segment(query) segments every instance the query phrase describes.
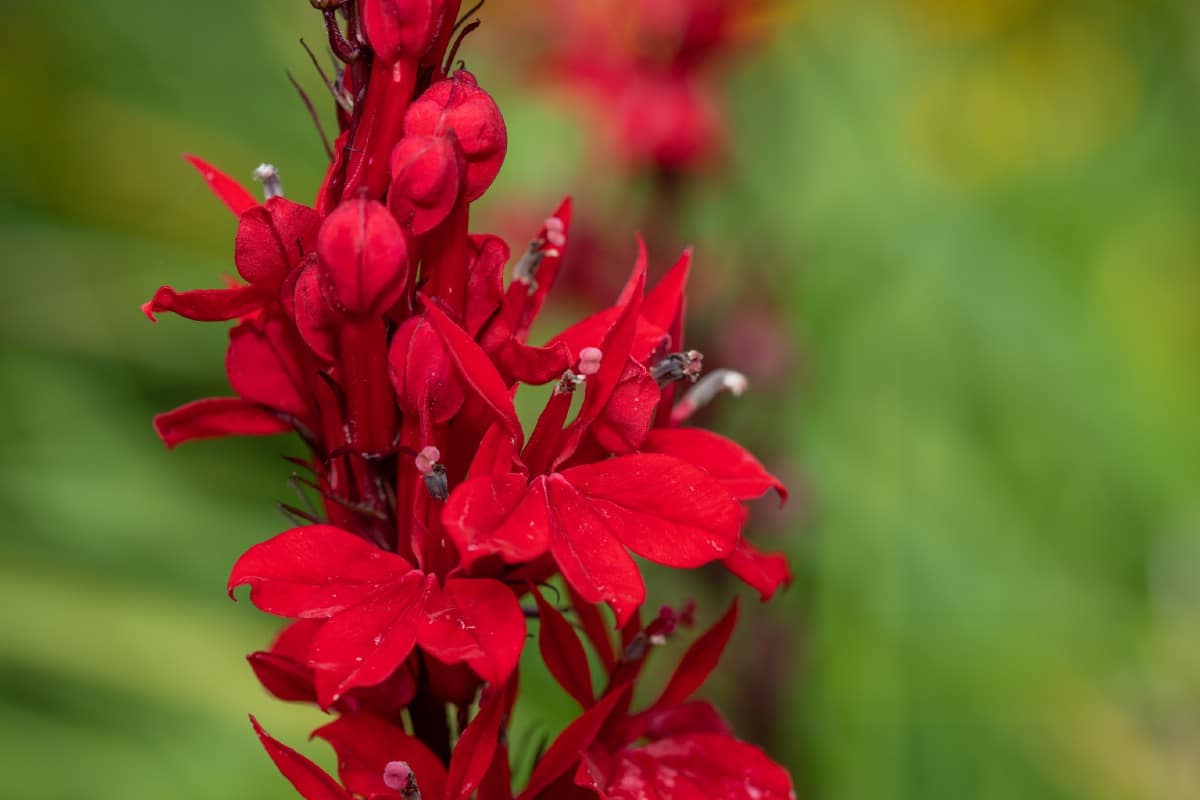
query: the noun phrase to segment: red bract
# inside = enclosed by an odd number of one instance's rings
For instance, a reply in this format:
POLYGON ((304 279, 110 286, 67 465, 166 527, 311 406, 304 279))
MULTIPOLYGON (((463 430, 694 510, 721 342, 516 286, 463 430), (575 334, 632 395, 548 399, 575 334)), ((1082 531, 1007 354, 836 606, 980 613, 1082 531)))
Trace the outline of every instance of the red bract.
POLYGON ((291 620, 268 648, 247 657, 262 686, 277 699, 317 704, 335 718, 314 733, 338 752, 337 779, 254 724, 259 739, 282 774, 309 800, 422 797, 426 800, 689 796, 778 798, 790 791, 787 775, 753 748, 736 742, 713 707, 690 698, 711 670, 732 629, 734 612, 692 646, 655 704, 635 715, 629 711, 643 661, 692 615, 667 610, 642 627, 645 585, 632 553, 670 567, 692 568, 717 560, 768 597, 789 577, 783 557, 759 553, 741 537, 745 502, 784 488, 751 454, 713 433, 678 426, 720 389, 702 376, 703 356, 683 346, 683 296, 690 251, 648 292, 645 247, 617 301, 538 345, 528 336, 563 266, 573 224, 570 200, 530 227, 537 231, 503 280, 511 250, 495 236, 470 233, 470 204, 493 183, 508 144, 502 114, 473 76, 446 64, 452 33, 473 28, 450 0, 322 0, 332 52, 345 63, 335 87, 340 128, 334 158, 313 208, 285 199, 275 170, 261 170, 269 198, 259 204, 238 183, 198 159, 190 159, 219 198, 239 216, 233 259, 242 284, 183 293, 161 288, 145 310, 233 322, 224 366, 235 396, 194 401, 154 419, 167 446, 205 437, 296 432, 307 447, 306 458, 291 458, 301 499, 283 510, 304 523, 248 548, 231 569, 229 592, 244 584, 258 609, 291 620), (529 618, 539 618, 538 654, 582 712, 536 761, 524 790, 512 786, 509 747, 528 757, 527 742, 508 734, 529 618), (523 428, 513 400, 522 383, 546 402, 532 430, 523 428), (550 601, 542 583, 562 579, 571 604, 563 610, 550 601), (602 603, 611 606, 622 634, 615 642, 602 603), (594 666, 575 625, 595 651, 594 666))

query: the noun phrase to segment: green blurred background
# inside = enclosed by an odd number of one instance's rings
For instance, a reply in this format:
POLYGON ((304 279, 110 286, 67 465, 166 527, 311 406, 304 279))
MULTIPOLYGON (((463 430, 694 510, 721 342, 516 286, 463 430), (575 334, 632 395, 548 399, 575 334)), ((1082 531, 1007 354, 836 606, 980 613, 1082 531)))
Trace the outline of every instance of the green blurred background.
MULTIPOLYGON (((802 491, 781 517, 762 510, 762 540, 791 552, 798 581, 771 606, 747 605, 746 623, 714 692, 746 732, 794 770, 801 797, 855 800, 962 798, 1200 798, 1200 131, 1200 6, 1190 1, 819 0, 789 7, 726 78, 732 134, 729 162, 682 201, 680 231, 698 245, 704 339, 739 336, 716 322, 750 301, 776 313, 790 366, 738 401, 723 401, 712 423, 749 441, 802 491)), ((234 222, 178 156, 193 151, 243 177, 262 159, 279 165, 291 197, 311 198, 324 165, 319 143, 283 69, 315 87, 297 37, 320 41, 318 21, 303 0, 181 2, 50 0, 6 4, 0 40, 0 240, 6 289, 0 297, 0 608, 0 795, 26 799, 290 798, 253 738, 244 714, 255 711, 278 736, 299 745, 320 714, 267 699, 241 658, 265 642, 275 624, 222 592, 228 567, 244 546, 286 527, 271 501, 286 498, 288 439, 199 443, 168 454, 150 432, 151 413, 199 396, 224 393, 222 330, 171 318, 152 327, 137 310, 157 285, 212 286, 230 269, 234 222)), ((490 204, 529 204, 529 231, 564 191, 581 196, 577 214, 601 219, 614 178, 590 173, 589 134, 513 64, 537 41, 510 41, 486 22, 463 51, 507 113, 512 149, 490 204)), ((564 719, 562 694, 531 679, 532 718, 564 719)))

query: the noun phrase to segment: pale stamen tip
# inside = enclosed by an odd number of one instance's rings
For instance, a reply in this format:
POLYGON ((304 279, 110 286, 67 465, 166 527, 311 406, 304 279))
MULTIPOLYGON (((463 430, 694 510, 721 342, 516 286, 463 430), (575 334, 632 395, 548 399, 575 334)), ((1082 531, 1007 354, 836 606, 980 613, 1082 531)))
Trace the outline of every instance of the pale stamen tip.
POLYGON ((440 450, 434 446, 426 446, 417 454, 414 460, 417 470, 423 475, 428 476, 433 473, 435 468, 440 460, 441 456, 440 450))
POLYGON ((585 376, 594 375, 600 370, 603 354, 602 349, 595 347, 585 347, 580 351, 579 358, 578 372, 585 376))

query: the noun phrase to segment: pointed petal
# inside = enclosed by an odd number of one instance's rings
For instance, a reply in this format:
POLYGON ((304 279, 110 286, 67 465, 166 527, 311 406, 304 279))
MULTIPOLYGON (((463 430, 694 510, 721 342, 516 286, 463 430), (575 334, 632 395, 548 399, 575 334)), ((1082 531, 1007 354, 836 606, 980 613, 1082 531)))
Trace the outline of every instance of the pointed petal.
POLYGON ((207 162, 195 156, 189 155, 184 155, 185 159, 197 170, 213 192, 237 217, 259 203, 254 196, 237 182, 207 162))
POLYGON ((337 752, 339 779, 350 792, 368 797, 394 797, 394 791, 385 785, 383 778, 387 764, 392 761, 405 761, 412 770, 423 797, 440 798, 445 796, 446 771, 440 760, 418 739, 407 734, 403 729, 370 714, 360 713, 344 713, 337 720, 314 731, 312 735, 328 742, 337 752))
POLYGON ((684 292, 692 258, 692 251, 689 246, 681 255, 677 262, 647 294, 643 303, 642 316, 649 323, 667 333, 670 338, 668 347, 673 350, 682 349, 682 331, 685 300, 684 292))
POLYGON ((710 431, 698 428, 665 428, 652 430, 642 446, 643 451, 661 453, 672 456, 700 467, 722 484, 738 501, 759 498, 772 488, 778 492, 782 502, 787 500, 787 489, 776 477, 769 473, 757 459, 737 443, 710 431))
POLYGON ((571 468, 562 472, 562 477, 585 496, 594 513, 603 518, 624 544, 638 554, 655 562, 677 567, 694 567, 725 556, 732 552, 738 540, 742 517, 740 506, 713 478, 700 469, 673 457, 656 454, 635 454, 571 468))
POLYGON ((250 598, 254 605, 265 612, 287 617, 322 618, 331 616, 362 600, 378 588, 401 579, 412 570, 411 565, 399 556, 385 551, 344 530, 328 525, 312 525, 292 529, 251 547, 235 563, 228 584, 231 597, 236 586, 251 585, 250 598))
POLYGON ((650 431, 662 394, 657 382, 646 368, 635 360, 630 359, 606 406, 592 425, 590 431, 596 442, 607 451, 616 454, 627 454, 639 449, 650 431))
POLYGON ((447 500, 442 515, 443 526, 454 540, 465 565, 485 555, 498 554, 508 563, 521 563, 530 561, 546 552, 549 545, 544 497, 527 491, 526 478, 518 473, 497 476, 483 475, 470 479, 456 487, 447 500))
POLYGON ((535 588, 530 590, 535 599, 539 613, 539 652, 551 674, 569 695, 587 709, 596 701, 587 656, 578 635, 562 613, 544 599, 540 591, 535 588))
POLYGON ((488 356, 476 342, 460 327, 443 313, 434 302, 426 300, 425 305, 427 318, 442 337, 462 378, 488 406, 505 425, 518 448, 523 444, 523 432, 508 388, 488 356))
MULTIPOLYGON (((551 216, 562 223, 561 235, 564 241, 561 245, 550 243, 550 247, 544 252, 532 278, 533 284, 523 280, 513 280, 505 295, 505 315, 512 329, 511 334, 518 343, 525 342, 530 328, 540 312, 559 272, 566 250, 569 245, 572 210, 572 199, 566 196, 551 216)), ((544 224, 534 240, 545 240, 548 230, 544 224)))
POLYGON ((268 651, 259 651, 246 656, 258 680, 269 693, 286 701, 316 703, 312 671, 307 665, 307 655, 312 641, 323 622, 315 619, 300 619, 288 624, 280 633, 268 651))
POLYGON ((247 285, 224 289, 204 289, 179 292, 168 286, 159 287, 150 301, 141 306, 143 311, 152 321, 157 321, 154 315, 158 313, 169 312, 197 321, 222 321, 238 318, 255 312, 270 298, 270 294, 259 287, 247 285))
POLYGON ((188 441, 229 436, 253 436, 283 433, 291 430, 291 424, 272 411, 238 397, 222 397, 197 400, 156 416, 153 422, 155 430, 169 449, 188 441))
POLYGON ((586 601, 594 603, 606 602, 614 609, 619 626, 627 622, 645 600, 645 588, 637 566, 613 532, 607 519, 598 513, 592 503, 561 475, 554 474, 547 478, 538 477, 530 487, 530 494, 542 495, 553 512, 549 516, 550 549, 564 577, 586 601))
POLYGON ((417 635, 420 646, 440 660, 447 663, 465 662, 485 681, 494 685, 504 684, 516 668, 526 635, 526 626, 524 616, 513 592, 501 582, 489 579, 449 579, 442 589, 432 589, 417 635))
POLYGON ((767 553, 761 552, 743 539, 731 554, 724 559, 725 566, 733 574, 759 592, 762 602, 769 601, 780 587, 790 584, 792 577, 786 556, 781 553, 767 553))
POLYGON ((625 685, 609 693, 592 707, 585 711, 565 729, 543 755, 534 768, 525 790, 520 796, 521 800, 531 800, 576 764, 584 752, 593 742, 616 705, 629 690, 630 684, 625 685))
POLYGON ((336 781, 309 759, 271 737, 261 726, 254 717, 250 715, 250 720, 259 739, 271 759, 282 774, 306 800, 352 800, 351 795, 338 785, 336 781))
POLYGON ((730 638, 738 616, 738 602, 736 597, 726 613, 688 648, 664 690, 654 705, 662 709, 682 704, 705 682, 715 667, 730 638))
POLYGON ((508 711, 512 694, 515 689, 514 682, 511 678, 509 684, 489 690, 485 689, 478 712, 465 729, 456 744, 450 761, 446 800, 466 800, 479 785, 493 758, 501 726, 508 711))
POLYGON ((616 663, 616 656, 609 632, 609 626, 605 621, 599 607, 584 600, 572 586, 568 585, 568 593, 571 599, 571 603, 582 628, 596 653, 599 657, 606 673, 610 673, 616 663))
POLYGON ((428 593, 428 583, 419 571, 415 570, 377 590, 365 599, 333 616, 316 635, 310 654, 310 662, 316 671, 318 700, 323 707, 328 707, 353 688, 373 686, 386 680, 398 669, 412 652, 428 593))
POLYGON ((726 736, 704 733, 662 739, 640 748, 623 751, 618 759, 608 787, 608 795, 611 800, 644 800, 649 797, 668 797, 674 800, 743 800, 749 796, 760 800, 795 800, 791 779, 784 769, 770 760, 757 748, 726 736))

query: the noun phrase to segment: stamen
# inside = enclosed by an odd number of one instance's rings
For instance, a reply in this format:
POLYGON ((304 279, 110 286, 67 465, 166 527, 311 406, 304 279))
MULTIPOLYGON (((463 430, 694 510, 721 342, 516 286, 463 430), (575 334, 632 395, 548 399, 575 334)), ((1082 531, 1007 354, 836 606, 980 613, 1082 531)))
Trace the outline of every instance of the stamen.
POLYGON ((585 381, 585 376, 576 373, 568 369, 563 375, 557 384, 554 391, 555 394, 571 393, 574 392, 577 386, 585 381))
POLYGON ((706 406, 722 392, 727 391, 736 397, 741 396, 748 387, 748 380, 744 374, 728 369, 719 369, 712 372, 696 383, 672 409, 670 417, 671 421, 677 423, 686 420, 696 411, 706 406))
POLYGON ((555 247, 564 247, 566 243, 565 228, 563 221, 555 216, 545 219, 544 226, 546 230, 545 239, 547 242, 555 247))
POLYGON ((389 788, 400 792, 401 797, 407 800, 421 800, 421 794, 416 781, 415 774, 406 761, 391 761, 385 767, 383 778, 385 785, 389 788))
POLYGON ((685 378, 694 383, 699 377, 703 367, 702 362, 704 354, 694 350, 672 353, 666 356, 652 368, 651 373, 661 387, 685 378))
POLYGON ((273 165, 266 163, 262 163, 254 170, 254 179, 262 183, 263 187, 264 198, 268 200, 275 197, 283 197, 283 190, 278 171, 273 165))
POLYGON ((440 462, 441 452, 436 446, 425 446, 417 455, 414 460, 418 472, 422 475, 426 489, 433 498, 444 501, 448 496, 448 482, 445 468, 440 462))
POLYGON ((588 376, 596 374, 600 369, 603 355, 602 351, 596 347, 587 347, 580 351, 580 358, 578 368, 578 372, 584 376, 588 376))
POLYGON ((514 267, 512 277, 512 282, 525 284, 529 287, 528 293, 532 295, 537 290, 536 273, 546 253, 544 246, 544 241, 539 239, 532 242, 527 250, 518 261, 514 267))

